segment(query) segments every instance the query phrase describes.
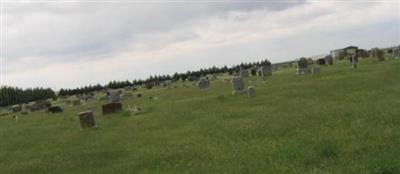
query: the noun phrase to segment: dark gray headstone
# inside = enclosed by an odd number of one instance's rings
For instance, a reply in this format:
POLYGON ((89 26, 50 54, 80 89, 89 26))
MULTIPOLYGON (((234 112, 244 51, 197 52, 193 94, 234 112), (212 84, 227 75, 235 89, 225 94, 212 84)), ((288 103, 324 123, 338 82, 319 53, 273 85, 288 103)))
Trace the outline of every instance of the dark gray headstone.
POLYGON ((61 107, 57 106, 53 106, 53 107, 48 108, 48 113, 59 113, 63 112, 63 109, 61 107))
POLYGON ((308 67, 308 60, 305 58, 300 58, 298 62, 297 63, 298 65, 297 70, 297 74, 306 74, 310 72, 309 68, 308 67))
POLYGON ((258 70, 258 76, 263 77, 273 76, 272 75, 272 67, 269 65, 263 65, 265 66, 261 66, 258 70))
POLYGON ((105 115, 115 113, 118 111, 122 110, 122 104, 120 103, 109 103, 102 106, 102 111, 103 115, 105 115))
POLYGON ((119 94, 122 94, 118 91, 109 91, 109 96, 108 94, 109 102, 110 103, 116 103, 121 101, 121 95, 119 94))
POLYGON ((255 88, 253 86, 249 86, 251 87, 248 87, 248 96, 250 97, 254 97, 255 95, 255 88))
POLYGON ((249 71, 245 69, 240 69, 239 74, 241 77, 245 78, 249 77, 249 71))
POLYGON ((210 87, 210 81, 202 78, 203 79, 200 79, 197 83, 198 88, 201 90, 208 90, 210 87))
POLYGON ((79 116, 81 127, 81 128, 86 129, 84 128, 89 128, 96 127, 96 125, 93 113, 92 111, 83 111, 85 112, 81 112, 78 114, 79 116))
POLYGON ((231 80, 233 90, 232 93, 235 94, 246 92, 246 90, 244 84, 243 78, 239 76, 235 76, 232 78, 232 82, 231 80))
POLYGON ((355 68, 353 69, 357 68, 357 57, 354 53, 352 56, 351 54, 351 60, 352 68, 355 68))

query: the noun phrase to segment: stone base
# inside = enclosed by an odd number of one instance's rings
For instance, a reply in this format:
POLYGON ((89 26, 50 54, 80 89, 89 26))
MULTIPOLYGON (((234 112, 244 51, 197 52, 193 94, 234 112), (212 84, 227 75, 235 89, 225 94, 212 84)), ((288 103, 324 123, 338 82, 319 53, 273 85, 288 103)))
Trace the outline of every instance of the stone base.
POLYGON ((244 90, 236 91, 232 91, 232 95, 237 95, 245 93, 249 92, 248 91, 247 89, 242 89, 244 90))
POLYGON ((310 69, 308 68, 297 68, 297 74, 306 74, 310 73, 310 69))
POLYGON ((320 74, 320 68, 319 67, 315 67, 313 68, 312 69, 312 74, 316 75, 314 74, 320 74))

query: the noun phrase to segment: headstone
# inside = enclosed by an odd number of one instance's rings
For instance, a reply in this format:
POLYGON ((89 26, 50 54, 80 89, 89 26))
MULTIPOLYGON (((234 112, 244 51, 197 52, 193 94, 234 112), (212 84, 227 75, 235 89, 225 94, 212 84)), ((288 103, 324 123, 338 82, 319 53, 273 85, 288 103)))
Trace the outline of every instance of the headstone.
POLYGON ((208 90, 210 87, 210 81, 202 78, 203 79, 200 79, 197 83, 198 88, 201 90, 208 90))
POLYGON ((251 76, 256 76, 257 74, 257 68, 255 67, 253 67, 249 69, 249 74, 250 72, 251 76))
POLYGON ((13 113, 20 112, 22 109, 21 105, 13 105, 12 107, 12 111, 15 112, 13 113))
POLYGON ((375 48, 371 50, 371 56, 375 58, 379 61, 383 61, 385 60, 384 55, 384 51, 380 49, 376 48, 375 48))
POLYGON ((233 92, 231 93, 236 94, 246 92, 244 84, 243 78, 239 76, 234 76, 231 83, 232 83, 233 92))
POLYGON ((249 77, 249 71, 245 69, 240 69, 239 74, 241 77, 245 78, 249 77))
POLYGON ((111 114, 116 112, 122 110, 122 104, 120 103, 109 103, 102 106, 102 111, 103 115, 111 114))
POLYGON ((315 62, 319 65, 326 65, 326 59, 324 58, 320 58, 322 59, 319 59, 315 62))
POLYGON ((253 86, 249 86, 251 87, 248 87, 248 96, 250 97, 254 97, 255 95, 255 88, 253 86))
POLYGON ((59 113, 63 112, 63 109, 61 107, 57 106, 53 106, 53 107, 48 108, 48 113, 59 113))
POLYGON ((73 100, 72 103, 73 106, 77 106, 81 105, 81 100, 79 99, 75 99, 77 100, 73 100))
POLYGON ((327 55, 325 58, 327 64, 329 65, 333 65, 333 57, 331 55, 327 55))
POLYGON ((352 68, 355 68, 353 69, 357 68, 357 56, 354 54, 351 55, 351 60, 352 68))
POLYGON ((96 127, 95 118, 94 120, 93 112, 88 110, 88 111, 81 112, 78 114, 79 116, 81 127, 81 128, 86 129, 84 128, 89 128, 96 127))
POLYGON ((117 103, 121 101, 120 92, 118 91, 110 91, 108 96, 109 98, 109 103, 117 103))
POLYGON ((258 70, 258 76, 263 77, 271 76, 272 74, 272 67, 269 65, 263 65, 265 66, 261 66, 258 70))
POLYGON ((312 74, 316 74, 314 75, 319 74, 320 74, 320 67, 313 67, 312 70, 312 74))
POLYGON ((42 101, 37 101, 33 104, 30 106, 29 107, 30 111, 33 112, 43 110, 47 108, 51 107, 51 103, 47 101, 41 100, 42 101))
POLYGON ((303 57, 302 59, 301 57, 297 63, 298 65, 297 70, 297 74, 305 74, 309 73, 310 69, 309 71, 308 65, 308 61, 307 59, 303 57))

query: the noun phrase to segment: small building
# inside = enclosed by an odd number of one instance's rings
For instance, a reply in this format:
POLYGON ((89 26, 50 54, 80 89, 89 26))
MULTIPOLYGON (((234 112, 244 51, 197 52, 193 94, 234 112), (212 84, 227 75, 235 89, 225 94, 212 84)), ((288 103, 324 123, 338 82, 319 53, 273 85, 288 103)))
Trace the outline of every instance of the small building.
POLYGON ((357 53, 358 47, 354 46, 349 46, 341 49, 331 50, 330 52, 330 56, 331 54, 332 58, 341 60, 345 58, 346 56, 350 54, 354 54, 357 53))

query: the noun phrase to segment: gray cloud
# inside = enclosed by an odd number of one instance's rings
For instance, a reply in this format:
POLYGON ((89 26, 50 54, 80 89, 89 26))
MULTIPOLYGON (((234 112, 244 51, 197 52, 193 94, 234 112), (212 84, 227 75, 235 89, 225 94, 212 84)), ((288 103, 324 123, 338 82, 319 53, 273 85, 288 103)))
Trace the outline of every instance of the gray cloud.
POLYGON ((6 82, 14 85, 29 86, 40 84, 56 87, 71 87, 99 82, 104 83, 110 80, 142 78, 152 74, 170 73, 214 65, 224 65, 269 58, 274 62, 282 61, 312 54, 326 53, 330 48, 342 47, 352 43, 367 47, 373 45, 395 43, 399 35, 399 16, 395 14, 394 3, 374 3, 320 2, 286 1, 280 4, 276 1, 262 2, 258 1, 250 2, 239 1, 235 2, 185 2, 165 3, 159 2, 101 3, 87 2, 63 3, 59 2, 45 3, 8 3, 5 9, 5 65, 2 70, 5 75, 6 82), (374 34, 384 31, 390 36, 382 35, 382 39, 378 42, 374 34), (63 72, 54 74, 54 70, 63 72))
POLYGON ((225 15, 230 11, 247 11, 257 9, 280 10, 298 4, 294 2, 286 3, 263 3, 257 2, 251 3, 243 3, 242 1, 230 3, 224 2, 177 2, 173 3, 147 2, 129 2, 123 3, 119 2, 111 3, 106 2, 102 3, 85 2, 83 3, 59 3, 55 2, 49 3, 39 3, 34 1, 26 4, 18 3, 14 3, 6 5, 6 28, 10 28, 5 37, 7 57, 12 60, 27 56, 50 56, 58 60, 66 56, 68 59, 79 58, 83 55, 93 55, 97 54, 102 55, 123 49, 131 49, 125 45, 143 45, 143 39, 154 34, 156 35, 163 32, 167 32, 192 25, 197 22, 214 15, 225 15))

